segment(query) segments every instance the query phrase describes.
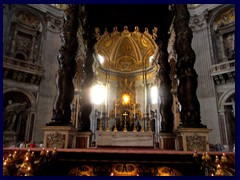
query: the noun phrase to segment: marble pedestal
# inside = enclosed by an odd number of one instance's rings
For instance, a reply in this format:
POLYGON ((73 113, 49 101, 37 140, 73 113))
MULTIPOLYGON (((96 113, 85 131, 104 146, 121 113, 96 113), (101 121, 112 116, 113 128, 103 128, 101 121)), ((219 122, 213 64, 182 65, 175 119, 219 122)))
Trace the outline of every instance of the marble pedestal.
POLYGON ((46 126, 43 128, 44 132, 44 147, 47 148, 74 148, 74 136, 76 133, 77 132, 76 129, 70 126, 46 126))
POLYGON ((76 132, 74 136, 74 147, 77 148, 88 148, 90 147, 90 143, 92 134, 92 132, 76 132))
POLYGON ((3 143, 5 147, 9 147, 11 146, 15 147, 17 137, 17 133, 13 131, 4 131, 3 134, 3 143))
POLYGON ((119 131, 115 132, 109 131, 111 132, 103 131, 98 131, 97 134, 97 146, 116 147, 152 147, 154 146, 154 142, 153 137, 154 137, 152 132, 127 132, 119 131))
POLYGON ((175 150, 175 139, 176 139, 174 134, 172 133, 159 133, 159 148, 163 150, 175 150))
POLYGON ((90 146, 90 142, 92 133, 90 132, 79 132, 76 128, 69 126, 46 126, 43 128, 44 132, 44 147, 47 148, 89 148, 90 146))
POLYGON ((180 128, 180 126, 177 130, 177 150, 184 151, 204 151, 209 151, 208 135, 211 130, 206 128, 180 128))

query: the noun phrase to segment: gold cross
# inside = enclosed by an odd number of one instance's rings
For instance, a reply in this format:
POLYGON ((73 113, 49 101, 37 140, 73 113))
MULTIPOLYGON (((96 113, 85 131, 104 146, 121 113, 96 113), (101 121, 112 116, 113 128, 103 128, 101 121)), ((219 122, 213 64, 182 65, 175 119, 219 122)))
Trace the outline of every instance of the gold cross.
POLYGON ((125 116, 125 121, 126 119, 127 114, 128 115, 126 112, 122 115, 125 116))

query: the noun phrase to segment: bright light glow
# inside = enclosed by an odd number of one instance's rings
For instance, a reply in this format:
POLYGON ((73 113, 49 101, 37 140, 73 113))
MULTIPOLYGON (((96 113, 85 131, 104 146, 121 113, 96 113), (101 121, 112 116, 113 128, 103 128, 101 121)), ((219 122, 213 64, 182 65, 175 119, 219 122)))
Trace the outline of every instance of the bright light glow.
POLYGON ((94 86, 93 86, 91 90, 91 99, 92 103, 97 104, 99 105, 103 103, 105 99, 105 93, 106 95, 105 90, 105 86, 98 84, 94 86))
POLYGON ((158 90, 156 86, 152 86, 151 89, 151 96, 152 104, 157 104, 158 100, 158 90))
POLYGON ((149 63, 151 64, 153 62, 154 58, 155 57, 151 56, 149 58, 149 63))
POLYGON ((130 96, 127 94, 123 94, 122 97, 122 103, 123 105, 127 105, 130 101, 130 96))
POLYGON ((104 57, 102 55, 98 55, 99 60, 100 64, 103 64, 104 62, 104 57))

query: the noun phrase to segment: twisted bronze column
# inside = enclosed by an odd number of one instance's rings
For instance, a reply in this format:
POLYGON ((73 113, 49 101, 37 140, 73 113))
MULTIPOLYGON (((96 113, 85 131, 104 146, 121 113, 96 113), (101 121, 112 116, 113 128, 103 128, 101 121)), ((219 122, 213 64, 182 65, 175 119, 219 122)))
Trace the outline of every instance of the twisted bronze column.
POLYGON ((59 67, 57 73, 56 79, 57 93, 54 100, 53 105, 53 113, 51 125, 62 125, 71 124, 71 112, 70 105, 73 99, 74 95, 74 86, 72 81, 74 76, 76 72, 76 62, 75 58, 78 47, 77 32, 79 26, 78 17, 79 5, 72 4, 68 4, 64 12, 64 20, 63 27, 61 35, 61 39, 62 45, 59 51, 58 58, 59 67))
POLYGON ((195 54, 191 46, 192 38, 192 31, 189 26, 189 20, 190 16, 189 12, 187 8, 187 4, 178 4, 174 6, 175 14, 174 28, 176 33, 176 38, 175 45, 177 56, 177 63, 176 65, 177 75, 180 82, 178 88, 178 98, 181 105, 181 109, 180 116, 181 122, 180 127, 198 128, 203 127, 207 127, 201 124, 200 115, 200 105, 196 94, 197 84, 198 86, 197 77, 198 76, 194 68, 195 58, 195 54))
POLYGON ((159 44, 159 60, 158 58, 159 70, 158 74, 160 81, 160 87, 159 85, 160 91, 160 100, 161 98, 160 107, 160 113, 162 117, 161 123, 161 127, 160 132, 167 133, 172 133, 173 131, 173 119, 172 104, 173 100, 171 92, 171 88, 170 69, 170 65, 168 62, 168 54, 167 49, 168 41, 167 34, 163 35, 159 44))
POLYGON ((83 39, 86 46, 86 57, 83 64, 84 76, 81 85, 81 90, 82 92, 80 102, 80 110, 78 115, 79 125, 78 129, 81 131, 90 131, 90 120, 89 116, 92 110, 91 100, 90 93, 90 89, 92 85, 94 74, 92 69, 92 65, 94 61, 93 55, 94 53, 94 46, 96 42, 96 40, 94 34, 94 28, 90 26, 90 22, 89 24, 88 19, 86 16, 86 12, 83 11, 86 9, 81 9, 84 10, 80 12, 79 16, 82 21, 82 26, 83 28, 82 33, 83 39))

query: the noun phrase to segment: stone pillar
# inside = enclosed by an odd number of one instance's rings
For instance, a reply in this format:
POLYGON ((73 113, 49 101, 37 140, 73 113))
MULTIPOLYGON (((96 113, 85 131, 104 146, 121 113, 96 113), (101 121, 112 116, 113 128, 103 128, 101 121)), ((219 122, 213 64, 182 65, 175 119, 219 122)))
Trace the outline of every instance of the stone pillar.
POLYGON ((63 28, 61 36, 62 45, 59 51, 58 58, 59 67, 56 78, 57 93, 54 100, 53 111, 52 122, 48 125, 71 125, 71 110, 70 105, 73 99, 74 95, 74 88, 72 80, 76 72, 76 62, 75 58, 78 47, 77 32, 79 26, 78 17, 79 5, 69 4, 66 8, 64 15, 64 19, 63 28))
POLYGON ((15 56, 16 43, 17 37, 17 30, 15 30, 14 33, 12 43, 11 50, 10 54, 11 52, 11 56, 15 58, 14 56, 15 56))
POLYGON ((81 84, 81 88, 82 92, 80 102, 80 109, 78 117, 79 122, 79 126, 78 127, 80 131, 90 131, 90 120, 89 116, 92 110, 91 99, 89 91, 90 87, 91 88, 94 75, 92 68, 92 65, 94 61, 93 55, 94 53, 94 46, 96 42, 96 40, 94 34, 94 28, 90 28, 86 15, 84 6, 83 5, 79 15, 79 16, 82 21, 82 36, 86 46, 87 47, 86 51, 86 55, 85 59, 83 63, 83 67, 84 73, 85 75, 81 84))
POLYGON ((221 134, 220 132, 221 140, 221 144, 222 144, 224 149, 227 150, 229 150, 229 144, 227 132, 226 123, 225 114, 225 110, 219 110, 219 127, 221 134))
POLYGON ((175 45, 177 56, 177 63, 176 65, 177 75, 180 82, 178 88, 178 98, 181 105, 181 109, 180 116, 181 122, 180 127, 189 128, 203 128, 207 126, 201 125, 200 114, 200 105, 196 94, 197 84, 198 86, 197 79, 197 74, 194 68, 195 58, 195 54, 191 46, 192 38, 192 31, 188 25, 190 16, 187 8, 187 4, 178 4, 174 6, 175 8, 175 15, 174 28, 176 35, 176 40, 175 45))

